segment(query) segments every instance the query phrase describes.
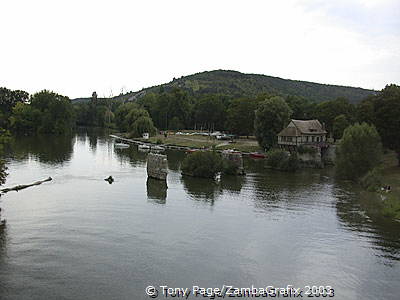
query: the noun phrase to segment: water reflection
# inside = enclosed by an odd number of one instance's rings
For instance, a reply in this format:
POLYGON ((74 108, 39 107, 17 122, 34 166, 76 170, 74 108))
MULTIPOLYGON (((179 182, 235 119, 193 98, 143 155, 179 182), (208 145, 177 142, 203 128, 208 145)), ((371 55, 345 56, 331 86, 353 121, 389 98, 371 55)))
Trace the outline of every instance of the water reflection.
POLYGON ((369 242, 373 244, 376 249, 383 251, 383 254, 378 251, 378 255, 400 262, 400 242, 399 237, 400 227, 400 223, 385 217, 380 213, 380 209, 379 196, 363 191, 347 192, 342 189, 336 195, 338 199, 336 206, 338 216, 342 226, 347 230, 354 232, 361 237, 365 237, 369 242))
POLYGON ((65 162, 70 160, 72 155, 75 139, 73 135, 34 135, 30 136, 13 136, 9 145, 8 151, 8 155, 17 160, 23 160, 27 159, 31 156, 34 156, 39 162, 50 164, 62 164, 65 162))
POLYGON ((218 184, 215 180, 202 178, 197 178, 189 176, 182 176, 181 181, 183 184, 185 191, 190 195, 192 199, 207 202, 211 205, 213 205, 215 200, 219 197, 221 193, 220 188, 218 184))
POLYGON ((220 186, 222 190, 231 192, 236 194, 240 194, 242 188, 246 181, 246 177, 244 176, 234 176, 222 175, 220 179, 220 186))
POLYGON ((148 200, 152 201, 159 204, 166 204, 167 192, 167 185, 165 181, 158 180, 148 177, 146 182, 147 188, 147 194, 148 200))
POLYGON ((132 166, 144 166, 146 162, 148 153, 146 153, 138 151, 138 150, 137 146, 133 145, 132 145, 128 148, 124 149, 120 149, 114 148, 114 151, 116 155, 117 155, 121 162, 125 162, 125 161, 129 162, 132 166))

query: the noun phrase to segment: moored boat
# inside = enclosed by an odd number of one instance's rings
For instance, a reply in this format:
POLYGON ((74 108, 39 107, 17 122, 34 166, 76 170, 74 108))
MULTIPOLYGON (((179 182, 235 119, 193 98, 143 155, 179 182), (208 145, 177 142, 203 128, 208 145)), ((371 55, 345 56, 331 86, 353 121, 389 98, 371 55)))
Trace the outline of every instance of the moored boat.
POLYGON ((251 152, 250 155, 251 158, 262 159, 266 158, 266 155, 261 153, 255 152, 251 152))

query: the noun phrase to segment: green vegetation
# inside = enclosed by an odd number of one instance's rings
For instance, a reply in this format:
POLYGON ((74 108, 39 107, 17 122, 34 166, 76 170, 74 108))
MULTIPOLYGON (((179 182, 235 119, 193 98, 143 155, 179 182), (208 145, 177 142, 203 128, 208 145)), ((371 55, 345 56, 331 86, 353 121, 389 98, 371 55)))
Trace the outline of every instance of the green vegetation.
POLYGON ((228 106, 227 113, 227 128, 232 132, 234 132, 239 135, 246 136, 252 135, 254 131, 254 126, 255 112, 259 102, 255 99, 239 98, 231 101, 230 105, 228 106))
MULTIPOLYGON (((138 92, 132 92, 115 97, 116 100, 123 101, 130 99, 138 99, 145 94, 154 93, 158 94, 160 90, 168 93, 175 88, 179 88, 191 96, 198 97, 211 94, 220 94, 228 96, 230 98, 253 98, 262 93, 277 95, 284 97, 291 96, 303 97, 314 102, 321 102, 343 97, 347 98, 352 103, 357 103, 370 95, 374 95, 374 91, 358 88, 331 85, 319 84, 310 82, 291 80, 268 76, 255 74, 244 74, 236 71, 220 70, 215 70, 182 77, 165 84, 144 89, 138 92)), ((90 100, 81 98, 76 100, 81 102, 90 100)))
POLYGON ((343 136, 337 149, 336 166, 338 175, 343 178, 353 180, 358 180, 380 164, 382 160, 382 147, 380 137, 375 127, 366 123, 361 124, 357 123, 356 124, 345 129, 343 136))
POLYGON ((63 134, 71 131, 75 123, 73 109, 72 105, 67 97, 45 90, 33 95, 30 99, 30 103, 18 102, 13 108, 11 117, 9 118, 11 129, 18 132, 31 132, 50 133, 63 134))
POLYGON ((222 160, 220 156, 216 152, 212 151, 197 151, 186 156, 182 163, 181 170, 182 168, 182 174, 196 177, 213 178, 217 175, 216 174, 222 170, 222 160))
POLYGON ((397 153, 398 163, 400 167, 400 92, 400 87, 393 84, 387 86, 380 92, 376 96, 370 97, 363 102, 362 107, 361 117, 375 125, 382 139, 382 142, 385 147, 394 151, 397 153))
POLYGON ((238 174, 238 170, 239 168, 237 164, 236 164, 232 161, 227 159, 223 159, 222 162, 222 173, 226 175, 236 175, 238 174))
POLYGON ((285 171, 294 171, 298 169, 299 165, 299 161, 296 154, 294 153, 291 154, 286 151, 279 149, 272 149, 267 152, 267 154, 266 165, 271 168, 274 169, 285 171))
POLYGON ((258 109, 255 114, 255 120, 254 124, 255 132, 256 137, 260 145, 264 148, 271 148, 277 144, 277 135, 289 122, 291 113, 291 109, 282 97, 276 96, 267 99, 260 104, 258 109))
POLYGON ((0 128, 0 185, 4 184, 6 179, 7 174, 6 172, 7 168, 3 159, 1 159, 1 158, 3 154, 3 150, 4 144, 6 144, 8 141, 9 137, 9 133, 3 129, 0 128))
POLYGON ((343 135, 344 130, 350 125, 349 121, 347 119, 346 115, 342 114, 336 117, 335 118, 333 122, 333 136, 335 140, 337 139, 341 139, 341 138, 343 135))

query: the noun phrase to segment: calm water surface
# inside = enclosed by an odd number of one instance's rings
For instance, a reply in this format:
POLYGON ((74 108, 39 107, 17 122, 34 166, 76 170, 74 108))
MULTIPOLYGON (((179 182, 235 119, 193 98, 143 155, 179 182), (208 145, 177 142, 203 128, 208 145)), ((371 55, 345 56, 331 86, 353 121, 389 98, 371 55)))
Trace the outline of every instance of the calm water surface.
POLYGON ((157 181, 147 180, 146 169, 146 154, 138 152, 135 147, 121 150, 114 149, 112 140, 107 135, 94 132, 80 132, 72 137, 19 137, 12 143, 8 156, 9 175, 6 186, 28 183, 51 176, 54 181, 18 192, 11 192, 2 197, 0 202, 7 225, 0 233, 0 299, 149 299, 144 290, 147 285, 178 287, 219 287, 224 284, 246 287, 284 286, 329 285, 335 289, 335 299, 400 299, 400 224, 376 216, 373 211, 374 201, 363 198, 350 184, 334 182, 331 170, 310 170, 293 174, 275 172, 263 169, 260 161, 245 161, 247 175, 242 177, 223 177, 215 181, 181 177, 179 169, 185 153, 172 151, 167 153, 169 166, 168 189, 157 181), (102 180, 110 175, 116 179, 112 185, 102 180))

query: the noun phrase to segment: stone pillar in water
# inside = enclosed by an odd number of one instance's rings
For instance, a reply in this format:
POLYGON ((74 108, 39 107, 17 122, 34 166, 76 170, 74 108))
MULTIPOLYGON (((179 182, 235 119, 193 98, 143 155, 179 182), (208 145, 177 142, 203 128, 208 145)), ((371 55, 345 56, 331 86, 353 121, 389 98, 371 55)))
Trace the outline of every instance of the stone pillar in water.
POLYGON ((168 171, 167 160, 167 156, 165 155, 153 153, 149 153, 147 159, 147 171, 148 177, 155 178, 153 179, 164 180, 165 182, 167 175, 168 171))
POLYGON ((244 171, 242 155, 240 152, 235 152, 228 150, 226 150, 222 152, 222 158, 229 161, 239 168, 237 170, 237 175, 243 175, 245 174, 244 171))

